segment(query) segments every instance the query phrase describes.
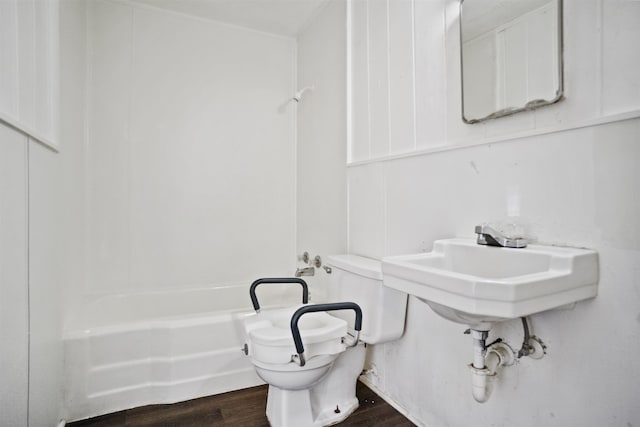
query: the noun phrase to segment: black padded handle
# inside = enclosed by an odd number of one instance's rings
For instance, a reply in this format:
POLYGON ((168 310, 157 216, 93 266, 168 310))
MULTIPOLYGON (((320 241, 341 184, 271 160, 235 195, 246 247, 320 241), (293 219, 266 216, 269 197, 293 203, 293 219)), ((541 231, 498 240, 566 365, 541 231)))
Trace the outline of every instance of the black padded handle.
POLYGON ((305 361, 303 354, 304 348, 298 326, 298 322, 302 315, 312 312, 327 311, 350 310, 355 310, 355 331, 360 331, 362 326, 362 311, 358 304, 351 302, 336 302, 338 303, 333 303, 309 305, 299 308, 293 315, 291 319, 291 329, 295 346, 300 360, 300 365, 304 367, 305 361))
POLYGON ((307 305, 308 301, 308 288, 307 284, 303 279, 297 278, 263 278, 255 280, 251 285, 250 288, 250 295, 252 302, 254 308, 256 312, 260 312, 260 306, 256 294, 255 290, 257 286, 264 283, 279 284, 295 283, 301 285, 303 289, 302 303, 307 305))

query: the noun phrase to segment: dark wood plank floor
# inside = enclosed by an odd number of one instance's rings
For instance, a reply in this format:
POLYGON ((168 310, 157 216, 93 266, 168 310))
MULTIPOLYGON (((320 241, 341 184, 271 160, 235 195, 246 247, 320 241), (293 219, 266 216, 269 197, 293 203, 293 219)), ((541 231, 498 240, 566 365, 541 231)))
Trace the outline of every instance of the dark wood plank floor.
MULTIPOLYGON (((265 413, 266 405, 267 385, 237 391, 166 405, 150 405, 67 424, 70 427, 192 427, 218 426, 251 427, 269 427, 265 413)), ((366 386, 358 381, 357 390, 360 406, 348 419, 337 425, 357 427, 409 427, 414 425, 366 386)))

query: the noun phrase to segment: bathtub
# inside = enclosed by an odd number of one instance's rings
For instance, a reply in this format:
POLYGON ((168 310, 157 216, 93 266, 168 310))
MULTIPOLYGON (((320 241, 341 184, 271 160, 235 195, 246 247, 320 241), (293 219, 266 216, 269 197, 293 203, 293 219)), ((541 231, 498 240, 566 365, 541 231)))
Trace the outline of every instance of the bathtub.
MULTIPOLYGON (((171 403, 263 384, 256 374, 249 360, 241 351, 244 340, 243 319, 253 313, 250 301, 247 284, 185 290, 109 295, 98 298, 83 307, 82 312, 65 327, 63 338, 65 357, 65 394, 66 418, 69 422, 148 404, 171 403)), ((262 307, 300 303, 300 290, 286 285, 265 285, 257 291, 262 307)))

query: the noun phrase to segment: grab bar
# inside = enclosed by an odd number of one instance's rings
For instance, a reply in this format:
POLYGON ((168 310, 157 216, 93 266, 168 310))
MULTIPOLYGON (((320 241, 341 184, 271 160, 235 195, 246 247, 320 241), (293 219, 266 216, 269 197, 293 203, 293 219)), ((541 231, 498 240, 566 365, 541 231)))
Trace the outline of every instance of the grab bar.
POLYGON ((307 305, 308 301, 308 288, 307 284, 303 279, 297 278, 262 278, 256 280, 251 284, 250 291, 250 295, 254 309, 258 314, 260 311, 260 307, 255 291, 256 287, 261 284, 266 283, 276 284, 297 283, 301 285, 303 289, 302 303, 307 305))
POLYGON ((334 311, 351 309, 355 311, 355 324, 354 328, 356 333, 353 346, 357 345, 362 325, 362 311, 358 304, 351 302, 339 302, 337 303, 318 304, 305 306, 298 309, 293 315, 291 319, 291 328, 294 342, 300 365, 301 366, 305 366, 306 362, 304 355, 304 348, 298 326, 298 322, 301 316, 307 313, 322 311, 334 311))

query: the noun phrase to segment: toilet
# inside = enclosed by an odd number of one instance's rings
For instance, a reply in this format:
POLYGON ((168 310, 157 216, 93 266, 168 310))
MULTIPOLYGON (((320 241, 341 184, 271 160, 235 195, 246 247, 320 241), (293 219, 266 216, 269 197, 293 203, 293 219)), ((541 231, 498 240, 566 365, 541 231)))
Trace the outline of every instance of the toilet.
POLYGON ((332 271, 327 292, 328 305, 314 306, 305 304, 296 306, 262 311, 245 319, 246 344, 245 353, 250 357, 258 375, 269 385, 266 414, 272 427, 319 427, 333 425, 346 419, 358 406, 358 400, 355 394, 356 383, 365 363, 366 344, 379 344, 400 338, 403 334, 407 303, 407 294, 382 286, 381 261, 354 255, 336 255, 327 257, 332 271), (303 355, 299 354, 293 336, 292 317, 298 311, 297 328, 304 348, 303 355), (333 310, 336 305, 331 303, 343 303, 355 305, 354 309, 333 310), (354 313, 358 309, 361 314, 361 330, 356 332, 358 325, 354 313), (299 312, 328 307, 333 307, 328 311, 299 312))

